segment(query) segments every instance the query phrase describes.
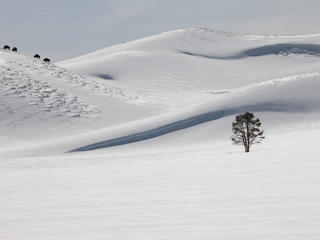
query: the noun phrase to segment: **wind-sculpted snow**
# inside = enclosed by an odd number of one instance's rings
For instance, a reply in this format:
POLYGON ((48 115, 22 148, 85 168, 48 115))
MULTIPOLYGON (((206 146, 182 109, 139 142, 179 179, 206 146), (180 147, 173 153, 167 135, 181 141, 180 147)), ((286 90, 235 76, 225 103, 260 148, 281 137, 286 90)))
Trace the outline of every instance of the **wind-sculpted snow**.
POLYGON ((226 56, 219 56, 209 55, 198 53, 183 51, 181 53, 192 56, 202 57, 211 59, 220 60, 232 60, 241 59, 249 57, 259 57, 269 55, 280 55, 284 56, 293 55, 307 55, 311 56, 320 57, 320 45, 314 44, 304 44, 284 43, 279 44, 269 45, 250 49, 241 52, 234 55, 226 56))
POLYGON ((102 95, 106 95, 123 99, 123 100, 132 102, 133 103, 137 102, 139 103, 145 101, 140 96, 131 91, 130 91, 109 85, 106 81, 100 81, 100 79, 107 80, 113 80, 114 78, 109 74, 97 74, 95 77, 98 79, 91 79, 89 80, 82 76, 71 72, 63 68, 58 67, 54 65, 42 65, 41 63, 41 68, 37 69, 43 74, 49 74, 59 80, 66 83, 70 84, 71 86, 75 86, 84 88, 93 91, 97 94, 102 95))
POLYGON ((88 151, 128 144, 142 141, 162 136, 171 133, 195 126, 203 123, 216 120, 232 115, 248 111, 261 112, 284 112, 297 111, 293 106, 287 106, 275 103, 270 103, 266 102, 258 105, 244 106, 237 108, 232 109, 220 110, 212 112, 202 114, 175 122, 149 130, 126 136, 116 138, 99 142, 75 149, 70 152, 84 151, 88 151))
MULTIPOLYGON (((151 127, 141 127, 136 131, 130 131, 126 134, 116 134, 82 144, 72 149, 78 149, 88 145, 107 147, 142 141, 162 136, 247 110, 276 112, 305 111, 314 108, 319 101, 315 92, 317 81, 308 79, 317 77, 320 49, 317 40, 320 36, 300 37, 262 37, 227 33, 205 29, 186 29, 167 33, 101 50, 91 54, 57 64, 86 75, 82 76, 52 64, 48 64, 17 54, 1 51, 2 56, 0 64, 3 74, 1 79, 2 89, 8 96, 1 96, 3 113, 12 113, 10 124, 26 122, 44 122, 39 119, 60 119, 66 122, 70 118, 88 118, 85 128, 70 121, 75 130, 71 134, 83 133, 87 129, 92 132, 98 128, 106 128, 134 120, 151 117, 154 111, 158 116, 182 109, 187 115, 181 115, 176 119, 165 119, 151 127), (192 111, 189 106, 209 106, 202 112, 192 111), (228 107, 224 106, 216 107, 218 103, 236 103, 228 107), (19 109, 25 109, 25 114, 20 114, 19 109), (281 57, 277 55, 287 55, 290 57, 281 57), (138 106, 139 110, 135 109, 133 105, 138 106), (286 75, 289 83, 284 80, 286 75), (91 116, 95 120, 90 122, 91 116), (293 43, 288 43, 288 38, 293 43), (227 61, 235 59, 239 61, 227 61)), ((3 127, 10 123, 3 122, 3 127)), ((55 120, 52 125, 58 124, 55 120)))
MULTIPOLYGON (((71 96, 63 91, 64 90, 57 89, 49 85, 47 82, 34 79, 32 75, 19 71, 14 68, 14 64, 12 62, 8 62, 9 66, 4 67, 0 66, 1 77, 0 78, 0 91, 2 95, 11 96, 15 96, 21 98, 25 98, 29 105, 39 105, 40 109, 47 112, 52 112, 54 116, 64 115, 71 117, 76 117, 82 115, 89 115, 87 114, 98 112, 96 108, 85 104, 76 96, 71 96)), ((1 110, 2 114, 3 112, 2 108, 1 110)))
POLYGON ((0 144, 7 144, 11 142, 5 139, 34 139, 46 137, 51 138, 57 135, 67 135, 72 126, 73 130, 76 123, 87 122, 99 116, 100 110, 97 106, 88 103, 81 97, 69 91, 65 82, 71 81, 75 81, 80 77, 59 68, 51 64, 46 64, 23 55, 9 52, 0 51, 0 59, 2 59, 0 66, 0 144))
POLYGON ((320 57, 320 45, 314 44, 309 44, 287 43, 283 43, 281 44, 277 44, 264 46, 247 50, 244 53, 245 55, 255 57, 269 55, 273 54, 278 55, 283 55, 296 54, 296 55, 300 54, 320 57))
POLYGON ((72 240, 107 239, 118 240, 169 239, 270 240, 299 239, 318 240, 320 235, 319 213, 320 153, 318 137, 320 133, 320 81, 319 34, 300 36, 267 36, 236 34, 207 29, 192 28, 170 32, 101 50, 91 54, 59 63, 62 68, 15 53, 0 51, 0 187, 2 194, 0 198, 0 239, 11 240, 67 239, 72 240), (236 114, 251 110, 261 121, 266 138, 262 145, 254 145, 250 154, 245 154, 242 148, 231 145, 231 126, 236 114), (237 59, 212 59, 211 56, 230 56, 237 59))
MULTIPOLYGON (((214 121, 226 117, 249 111, 252 112, 279 112, 283 113, 298 112, 311 112, 320 110, 320 73, 316 73, 304 74, 277 79, 271 80, 261 83, 248 86, 238 90, 224 97, 218 104, 212 103, 205 103, 206 107, 200 106, 200 114, 198 109, 188 110, 176 116, 176 119, 182 119, 164 124, 169 121, 164 119, 158 123, 160 126, 136 133, 109 139, 84 146, 73 150, 72 152, 79 151, 87 151, 111 147, 133 143, 155 138, 211 121, 214 121), (209 111, 214 108, 218 110, 209 111)), ((143 127, 134 126, 138 129, 143 129, 143 127)))
POLYGON ((228 33, 207 29, 193 29, 178 30, 96 51, 92 53, 58 63, 58 65, 95 80, 100 79, 102 83, 123 90, 125 96, 137 96, 148 102, 152 99, 159 103, 176 107, 175 103, 179 102, 179 107, 184 103, 189 104, 191 98, 198 96, 199 92, 217 91, 222 92, 271 79, 298 74, 317 71, 320 60, 320 35, 302 36, 258 36, 228 33), (168 94, 173 92, 194 92, 193 96, 181 96, 179 101, 168 94), (159 93, 163 95, 158 99, 153 98, 155 94, 140 94, 136 92, 151 91, 159 93), (106 81, 110 76, 112 77, 112 81, 106 81))
MULTIPOLYGON (((23 61, 22 58, 20 61, 14 60, 8 60, 5 65, 0 65, 0 91, 1 95, 16 97, 25 99, 26 104, 31 105, 39 105, 39 111, 51 112, 53 116, 57 116, 76 117, 88 115, 99 112, 99 111, 96 107, 87 105, 78 98, 78 96, 73 96, 66 92, 62 89, 58 89, 54 87, 43 78, 47 77, 48 71, 52 75, 54 74, 48 70, 48 66, 38 62, 33 63, 32 60, 27 60, 23 61)), ((4 114, 5 109, 1 109, 2 114, 4 114)))

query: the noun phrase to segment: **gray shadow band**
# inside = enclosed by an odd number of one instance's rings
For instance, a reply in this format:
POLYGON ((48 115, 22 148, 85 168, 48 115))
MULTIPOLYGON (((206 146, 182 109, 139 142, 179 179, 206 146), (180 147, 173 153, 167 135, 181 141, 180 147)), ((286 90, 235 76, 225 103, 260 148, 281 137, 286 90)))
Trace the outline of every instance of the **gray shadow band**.
POLYGON ((181 120, 168 124, 164 125, 160 127, 137 133, 125 136, 107 140, 95 143, 72 150, 71 152, 88 151, 117 146, 138 142, 154 138, 177 131, 192 127, 203 123, 220 119, 224 117, 232 115, 249 111, 254 112, 270 111, 275 112, 287 112, 298 111, 297 107, 291 107, 283 104, 269 103, 263 103, 257 105, 245 106, 237 108, 223 110, 219 110, 211 112, 198 115, 181 120))

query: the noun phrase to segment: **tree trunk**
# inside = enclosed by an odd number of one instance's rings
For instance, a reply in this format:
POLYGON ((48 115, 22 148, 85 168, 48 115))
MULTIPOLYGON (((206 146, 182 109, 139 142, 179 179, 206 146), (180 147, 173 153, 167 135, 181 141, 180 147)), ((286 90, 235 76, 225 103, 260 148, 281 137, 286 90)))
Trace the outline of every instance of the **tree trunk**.
POLYGON ((245 151, 246 153, 249 152, 250 148, 249 146, 245 146, 245 151))

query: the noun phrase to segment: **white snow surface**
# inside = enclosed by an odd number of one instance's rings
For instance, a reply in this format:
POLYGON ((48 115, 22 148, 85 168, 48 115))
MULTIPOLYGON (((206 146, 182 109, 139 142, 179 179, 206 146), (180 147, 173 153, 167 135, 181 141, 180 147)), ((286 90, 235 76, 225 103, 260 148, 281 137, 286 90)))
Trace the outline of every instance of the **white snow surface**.
POLYGON ((113 239, 235 239, 239 240, 272 239, 320 239, 320 174, 319 150, 317 136, 320 130, 320 35, 282 36, 262 36, 230 33, 204 28, 191 28, 170 32, 107 48, 76 58, 54 64, 46 64, 22 54, 0 51, 0 158, 0 239, 16 240, 21 239, 113 239), (231 145, 231 124, 236 114, 251 110, 260 118, 266 133, 266 139, 261 145, 253 146, 251 154, 244 154, 242 148, 231 145))

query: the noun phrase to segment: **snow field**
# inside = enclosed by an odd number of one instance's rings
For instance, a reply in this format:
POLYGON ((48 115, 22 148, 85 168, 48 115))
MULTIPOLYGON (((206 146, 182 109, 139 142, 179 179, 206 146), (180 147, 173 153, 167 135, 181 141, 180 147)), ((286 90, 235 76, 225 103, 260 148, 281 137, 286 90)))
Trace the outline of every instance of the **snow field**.
POLYGON ((0 239, 12 240, 25 239, 75 240, 122 239, 182 239, 291 240, 320 239, 320 220, 319 196, 320 174, 318 136, 320 132, 320 66, 319 57, 320 35, 296 36, 264 36, 237 34, 201 28, 193 28, 170 32, 105 49, 60 63, 47 65, 22 55, 0 51, 0 213, 0 239), (231 125, 235 115, 246 111, 253 111, 261 120, 267 139, 260 145, 253 145, 251 154, 244 154, 242 147, 230 145, 231 125))
POLYGON ((211 144, 198 149, 188 148, 168 152, 162 151, 147 154, 144 150, 134 153, 120 151, 109 154, 94 154, 86 155, 78 154, 71 156, 11 159, 7 161, 1 161, 1 187, 3 194, 1 198, 0 237, 7 240, 18 239, 147 239, 252 239, 319 239, 319 180, 318 146, 309 143, 316 141, 314 134, 319 134, 318 130, 281 134, 257 147, 249 154, 243 153, 242 149, 225 144, 211 144))

